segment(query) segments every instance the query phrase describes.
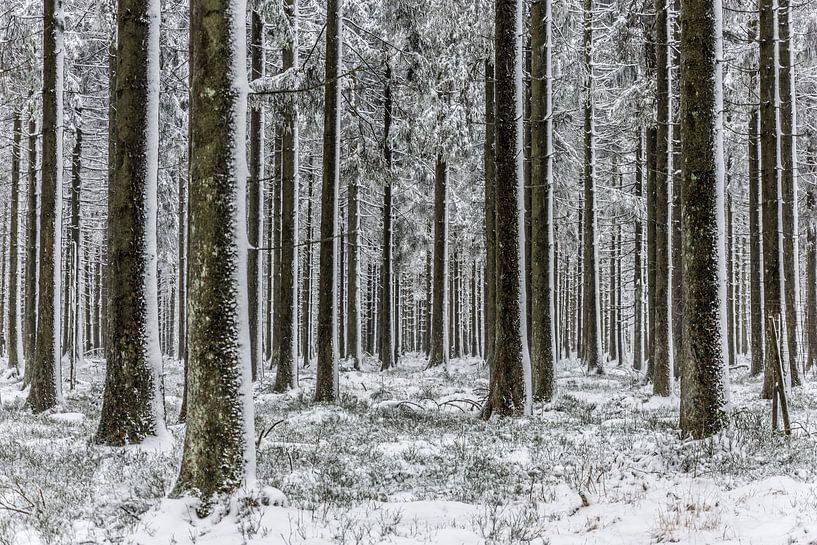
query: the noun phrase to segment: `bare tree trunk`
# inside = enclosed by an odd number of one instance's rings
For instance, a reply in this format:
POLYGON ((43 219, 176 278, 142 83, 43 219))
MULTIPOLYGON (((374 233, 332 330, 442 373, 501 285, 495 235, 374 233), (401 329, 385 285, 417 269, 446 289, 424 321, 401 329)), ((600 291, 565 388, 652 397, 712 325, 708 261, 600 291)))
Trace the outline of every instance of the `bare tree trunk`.
POLYGON ((247 245, 246 230, 246 178, 239 166, 246 161, 246 74, 245 5, 241 0, 218 0, 214 3, 195 0, 191 4, 190 26, 193 43, 190 69, 194 72, 190 115, 193 157, 191 163, 190 204, 190 245, 188 371, 188 415, 180 473, 173 492, 174 497, 190 493, 203 501, 197 512, 201 516, 209 513, 217 496, 231 494, 255 478, 255 453, 248 310, 246 306, 247 245))
POLYGON ((524 219, 523 133, 522 106, 523 89, 522 74, 522 17, 521 0, 496 0, 495 30, 496 72, 496 147, 503 152, 496 155, 496 272, 497 282, 495 351, 488 396, 482 417, 488 418, 493 414, 506 416, 530 414, 532 398, 530 360, 527 346, 524 219))
POLYGON ((301 351, 304 367, 308 367, 311 363, 312 331, 312 266, 313 212, 313 180, 314 174, 312 166, 312 159, 310 155, 310 165, 307 176, 307 204, 305 234, 307 243, 303 247, 303 288, 301 296, 302 309, 301 314, 301 351))
POLYGON ((37 312, 37 279, 38 275, 37 252, 39 245, 38 211, 39 203, 39 186, 37 178, 36 121, 32 112, 28 126, 28 165, 26 227, 26 249, 24 291, 24 319, 23 326, 25 369, 24 374, 24 385, 29 383, 31 370, 34 361, 36 344, 37 312))
POLYGON ((392 305, 394 298, 392 253, 393 236, 392 231, 392 160, 391 137, 390 133, 392 116, 391 67, 387 65, 385 77, 384 102, 384 135, 383 152, 386 171, 386 178, 384 188, 383 225, 381 298, 380 302, 381 314, 380 328, 381 348, 380 352, 381 362, 381 370, 387 370, 393 366, 394 340, 394 331, 392 305))
POLYGON ((20 307, 20 261, 19 242, 20 192, 22 133, 22 126, 21 115, 19 111, 15 111, 13 118, 12 158, 11 171, 9 249, 9 263, 7 333, 8 351, 8 368, 13 369, 18 373, 23 354, 20 317, 18 311, 20 307))
POLYGON ((449 319, 447 299, 448 291, 448 224, 447 192, 448 174, 447 165, 440 152, 436 160, 434 196, 435 200, 434 217, 434 247, 433 270, 433 298, 430 345, 428 367, 435 367, 441 365, 447 365, 449 358, 449 348, 448 323, 449 319))
POLYGON ((55 406, 61 399, 61 325, 60 321, 61 267, 62 142, 63 124, 63 23, 62 0, 43 0, 43 87, 41 213, 41 229, 39 259, 40 268, 38 298, 38 312, 36 353, 31 374, 31 387, 27 402, 35 413, 43 412, 55 406))
POLYGON ((763 289, 763 263, 761 225, 762 220, 761 199, 761 186, 759 162, 759 112, 755 107, 751 112, 749 123, 749 162, 748 166, 749 182, 749 212, 750 258, 751 310, 751 375, 758 375, 763 371, 765 336, 763 289))
MULTIPOLYGON (((162 377, 162 364, 157 316, 158 289, 156 244, 159 120, 158 98, 159 90, 159 31, 160 21, 158 0, 120 0, 117 16, 118 36, 115 101, 115 109, 120 113, 114 126, 116 142, 112 177, 109 183, 107 236, 109 261, 107 270, 109 330, 109 341, 106 346, 107 369, 100 423, 94 439, 96 443, 118 446, 140 442, 150 436, 166 435, 162 377)), ((72 201, 79 201, 77 182, 72 201)), ((77 147, 81 141, 81 133, 77 133, 77 147)))
POLYGON ((492 368, 495 339, 496 293, 496 275, 495 270, 496 262, 495 207, 496 160, 495 139, 494 65, 490 58, 485 59, 485 135, 483 151, 483 156, 485 183, 485 195, 484 202, 486 259, 485 276, 485 300, 484 304, 485 324, 485 360, 489 368, 492 368))
POLYGON ((684 263, 684 341, 685 351, 681 382, 680 426, 683 434, 697 439, 717 433, 728 423, 726 410, 729 397, 728 371, 724 360, 723 315, 726 311, 724 292, 725 269, 723 260, 724 240, 719 228, 723 223, 724 180, 722 126, 722 44, 721 5, 719 0, 682 0, 681 27, 681 122, 684 174, 683 203, 684 263))
MULTIPOLYGON (((644 321, 643 314, 643 266, 642 262, 643 256, 643 230, 641 218, 637 217, 634 227, 634 269, 633 273, 634 283, 634 294, 633 298, 634 310, 633 349, 633 369, 640 370, 643 366, 643 351, 644 347, 643 332, 644 321)), ((635 197, 640 200, 642 196, 643 176, 643 159, 644 131, 639 129, 638 143, 636 152, 635 197)))
POLYGON ((337 332, 338 243, 336 236, 338 217, 340 174, 340 90, 339 79, 341 75, 343 31, 343 0, 327 0, 325 91, 323 150, 323 166, 320 241, 317 349, 317 373, 315 401, 333 403, 339 398, 339 358, 337 332))

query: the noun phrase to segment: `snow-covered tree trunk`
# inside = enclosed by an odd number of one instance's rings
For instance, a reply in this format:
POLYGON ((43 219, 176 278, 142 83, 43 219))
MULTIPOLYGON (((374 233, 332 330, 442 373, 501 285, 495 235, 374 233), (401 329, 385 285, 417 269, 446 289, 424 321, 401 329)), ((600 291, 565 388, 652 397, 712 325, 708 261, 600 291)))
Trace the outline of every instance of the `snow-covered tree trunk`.
POLYGON ((779 348, 775 341, 774 328, 769 327, 770 320, 780 320, 779 332, 787 331, 785 320, 784 292, 782 192, 780 172, 779 145, 779 121, 777 108, 779 100, 776 18, 774 0, 759 0, 759 24, 760 126, 759 132, 761 149, 760 162, 762 202, 763 264, 765 341, 764 346, 765 377, 762 394, 764 399, 771 399, 775 380, 774 363, 780 349, 784 368, 788 360, 787 343, 781 342, 779 348))
MULTIPOLYGON (((281 283, 280 298, 279 328, 277 369, 274 387, 274 392, 283 392, 298 385, 298 261, 297 257, 299 221, 299 114, 297 102, 293 100, 287 103, 283 117, 281 165, 281 235, 280 278, 281 283)), ((281 53, 283 71, 299 68, 298 43, 298 0, 286 0, 283 8, 290 26, 289 39, 281 53)))
POLYGON ((24 277, 24 308, 23 327, 25 368, 24 375, 24 383, 28 384, 30 380, 30 369, 32 368, 35 355, 36 343, 37 311, 37 277, 38 273, 37 258, 37 250, 39 246, 38 212, 39 202, 39 186, 37 176, 37 134, 35 117, 32 112, 28 125, 28 156, 26 228, 26 251, 24 277))
POLYGON ((495 0, 495 41, 496 63, 495 85, 496 99, 496 148, 498 152, 496 158, 496 266, 497 287, 494 358, 487 402, 481 414, 487 419, 492 415, 509 416, 530 414, 532 402, 530 361, 527 342, 524 229, 523 122, 522 116, 524 94, 522 73, 523 65, 523 0, 495 0))
POLYGON ((448 221, 448 167, 441 153, 437 153, 434 186, 434 235, 433 268, 433 297, 428 368, 447 364, 449 359, 448 310, 448 221))
MULTIPOLYGON (((643 312, 644 308, 643 299, 643 225, 640 214, 636 218, 634 228, 634 268, 633 272, 634 292, 633 298, 634 312, 633 338, 632 342, 633 356, 633 369, 640 370, 643 366, 644 351, 643 330, 644 323, 643 312)), ((634 196, 640 201, 642 197, 643 177, 643 157, 644 131, 639 129, 638 141, 636 151, 635 177, 634 196)))
POLYGON ((725 359, 725 275, 723 227, 724 187, 722 108, 722 17, 720 0, 683 0, 681 10, 681 121, 683 172, 684 296, 685 319, 680 419, 682 433, 697 439, 717 433, 726 425, 729 396, 728 370, 725 359))
POLYGON ((61 0, 43 0, 43 87, 41 205, 39 265, 38 310, 36 354, 33 363, 31 375, 31 387, 27 402, 34 412, 42 412, 55 406, 62 398, 61 357, 61 260, 62 248, 61 239, 63 102, 64 18, 61 0))
POLYGON ((174 496, 190 494, 202 499, 199 515, 208 513, 216 496, 232 493, 255 479, 255 447, 246 281, 247 251, 246 224, 246 125, 247 103, 246 39, 246 6, 244 0, 192 0, 190 16, 192 52, 190 62, 192 77, 190 120, 192 141, 190 200, 190 246, 188 368, 188 415, 180 473, 174 489, 174 496))
POLYGON ((753 108, 749 116, 748 137, 748 173, 749 211, 750 261, 750 284, 751 360, 750 371, 753 376, 759 375, 763 370, 764 365, 765 337, 764 311, 762 235, 761 230, 762 221, 760 165, 759 160, 759 112, 757 108, 753 108))
POLYGON ((359 208, 360 199, 359 195, 360 187, 358 177, 352 177, 347 184, 347 278, 347 305, 346 310, 347 330, 346 357, 352 360, 353 369, 360 369, 362 358, 361 327, 360 261, 361 226, 359 208))
POLYGON ((119 445, 138 443, 150 436, 166 435, 162 377, 162 362, 159 343, 156 218, 158 206, 157 195, 159 148, 159 78, 160 4, 158 0, 119 0, 117 14, 118 40, 116 77, 115 107, 118 114, 114 130, 116 141, 112 178, 109 182, 107 235, 109 260, 107 269, 109 330, 109 341, 106 347, 107 368, 101 416, 95 439, 98 444, 119 445))
POLYGON ((655 267, 653 349, 651 357, 653 370, 652 377, 654 395, 669 396, 671 392, 672 360, 671 317, 671 210, 670 206, 671 194, 671 163, 672 146, 670 76, 671 72, 670 59, 671 19, 668 15, 669 9, 668 0, 655 0, 656 18, 656 140, 655 205, 655 267))
POLYGON ((301 351, 304 367, 309 366, 311 361, 312 334, 312 260, 313 250, 312 246, 313 232, 313 185, 314 177, 312 161, 311 155, 307 177, 307 207, 305 219, 305 235, 307 242, 303 247, 303 280, 301 322, 301 351))
POLYGON ((647 317, 646 321, 647 329, 646 341, 647 351, 647 363, 646 376, 648 380, 652 379, 654 359, 655 297, 656 273, 656 184, 656 162, 657 128, 652 125, 646 129, 645 148, 646 184, 647 232, 647 317))
POLYGON ((597 236, 596 230, 595 163, 595 133, 593 91, 594 79, 592 62, 593 40, 593 0, 583 0, 583 47, 584 73, 583 103, 584 125, 584 174, 583 277, 584 288, 583 295, 583 358, 589 370, 599 374, 604 373, 599 282, 597 236))
POLYGON ((393 213, 392 182, 393 184, 391 130, 392 114, 391 65, 387 65, 385 73, 384 106, 384 130, 383 153, 386 171, 385 176, 383 210, 383 223, 381 298, 380 305, 382 318, 380 324, 381 341, 380 348, 381 370, 387 370, 397 363, 394 359, 395 343, 395 328, 393 322, 394 315, 392 306, 396 293, 393 284, 393 265, 392 261, 393 245, 392 220, 393 213))
POLYGON ((783 252, 787 342, 788 346, 790 379, 793 386, 801 385, 799 368, 799 341, 801 337, 800 312, 800 283, 798 191, 797 126, 795 82, 794 46, 792 42, 793 26, 791 0, 778 0, 778 34, 779 62, 778 82, 779 86, 779 135, 782 196, 783 252))
POLYGON ((531 5, 531 48, 532 52, 531 95, 531 173, 532 179, 531 254, 532 266, 530 351, 534 399, 550 401, 554 397, 556 388, 555 367, 557 347, 555 337, 554 267, 553 236, 553 168, 552 63, 551 59, 552 43, 551 21, 552 17, 551 0, 536 0, 531 5))
MULTIPOLYGON (((262 239, 263 189, 264 168, 263 145, 264 116, 260 106, 250 110, 249 136, 249 173, 247 202, 248 206, 248 277, 247 281, 252 371, 253 380, 257 379, 262 357, 262 284, 261 273, 263 261, 260 249, 262 239)), ((250 78, 254 80, 264 76, 264 53, 263 22, 259 11, 251 10, 250 15, 250 57, 251 71, 250 78)))
POLYGON ((8 354, 8 368, 15 369, 18 373, 23 354, 19 308, 20 310, 20 263, 19 240, 21 159, 22 141, 22 124, 20 111, 16 111, 13 116, 12 158, 11 167, 10 212, 9 243, 9 259, 7 332, 8 354))
POLYGON ((485 296, 484 308, 485 348, 485 359, 490 371, 492 367, 495 336, 496 290, 496 276, 495 272, 496 260, 495 214, 495 122, 494 83, 494 64, 492 59, 488 58, 484 61, 485 83, 485 134, 483 150, 484 185, 484 211, 485 221, 484 233, 486 253, 485 280, 484 286, 485 296))
POLYGON ((343 38, 343 0, 327 0, 326 47, 326 61, 324 91, 323 175, 322 184, 319 272, 319 283, 317 347, 317 372, 315 392, 315 401, 332 403, 338 400, 339 392, 338 309, 338 243, 337 239, 340 175, 340 84, 343 38))

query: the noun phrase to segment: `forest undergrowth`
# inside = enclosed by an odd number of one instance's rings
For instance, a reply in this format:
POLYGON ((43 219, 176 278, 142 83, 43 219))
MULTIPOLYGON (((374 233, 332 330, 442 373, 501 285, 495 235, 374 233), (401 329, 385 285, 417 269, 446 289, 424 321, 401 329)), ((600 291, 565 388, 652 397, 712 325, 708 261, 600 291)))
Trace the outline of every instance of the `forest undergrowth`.
POLYGON ((271 372, 256 385, 257 472, 260 483, 279 489, 286 497, 286 506, 264 507, 251 496, 202 522, 185 511, 185 504, 163 499, 172 488, 181 455, 183 425, 176 424, 181 398, 181 368, 175 361, 165 361, 167 411, 174 444, 122 449, 99 447, 89 443, 98 419, 102 366, 92 359, 80 370, 79 384, 57 411, 32 417, 16 384, 6 379, 0 386, 3 408, 0 418, 0 544, 43 543, 193 543, 372 544, 449 543, 453 544, 694 543, 817 543, 817 388, 810 377, 790 397, 794 431, 791 437, 771 433, 769 404, 759 400, 760 382, 742 368, 733 373, 733 421, 728 430, 703 441, 681 440, 677 429, 678 397, 654 398, 634 370, 610 366, 605 376, 588 376, 576 361, 562 361, 559 370, 559 398, 549 406, 537 405, 532 418, 480 420, 479 407, 487 388, 487 369, 475 360, 454 360, 447 370, 425 371, 423 359, 407 355, 397 369, 380 374, 374 362, 365 362, 363 371, 342 372, 340 405, 313 405, 314 369, 302 369, 302 388, 283 395, 271 394, 271 372), (180 533, 178 519, 188 518, 187 533, 180 533))

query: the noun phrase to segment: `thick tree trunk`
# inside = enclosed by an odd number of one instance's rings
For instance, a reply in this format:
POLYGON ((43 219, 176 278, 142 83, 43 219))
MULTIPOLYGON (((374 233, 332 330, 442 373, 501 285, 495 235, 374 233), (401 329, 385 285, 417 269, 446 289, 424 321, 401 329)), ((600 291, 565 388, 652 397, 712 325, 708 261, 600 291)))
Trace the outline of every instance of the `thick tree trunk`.
MULTIPOLYGON (((279 393, 298 386, 298 261, 297 256, 299 220, 299 114, 297 104, 293 101, 287 105, 283 118, 281 188, 282 186, 281 219, 280 302, 279 329, 277 370, 273 390, 279 393)), ((282 67, 284 71, 298 67, 298 11, 297 0, 285 0, 284 11, 290 23, 290 40, 282 50, 282 67)))
MULTIPOLYGON (((634 268, 633 272, 634 286, 633 304, 634 308, 633 348, 633 369, 640 370, 643 366, 644 351, 643 330, 644 325, 643 312, 644 307, 643 300, 643 226, 640 215, 635 219, 634 232, 634 268)), ((641 200, 643 183, 643 156, 644 132, 640 128, 636 153, 636 159, 635 186, 634 191, 636 199, 641 200)))
POLYGON ((198 515, 208 514, 216 496, 233 493, 255 478, 255 444, 249 344, 249 319, 246 304, 247 247, 246 228, 246 180, 244 172, 246 157, 246 7, 243 0, 193 0, 191 4, 190 26, 193 40, 190 67, 193 73, 190 116, 193 153, 190 190, 190 246, 188 368, 188 415, 180 473, 172 495, 191 494, 203 500, 198 515))
POLYGON ((749 185, 749 224, 750 246, 751 338, 751 375, 758 375, 763 371, 765 335, 763 289, 762 237, 761 232, 762 213, 761 206, 761 187, 759 157, 759 114, 758 109, 753 109, 750 116, 748 132, 749 136, 749 161, 748 165, 749 185))
POLYGON ((359 206, 360 200, 359 193, 360 189, 358 177, 353 177, 348 180, 347 191, 347 220, 348 224, 347 233, 347 305, 346 310, 347 330, 346 357, 352 360, 353 369, 359 370, 362 362, 361 327, 360 262, 360 221, 359 206))
POLYGON ((336 236, 338 217, 340 174, 340 87, 339 80, 341 73, 343 30, 343 0, 327 0, 325 92, 323 150, 323 172, 321 212, 319 278, 319 298, 317 342, 318 355, 315 400, 319 402, 335 402, 339 396, 339 358, 337 332, 338 243, 336 236))
POLYGON ((83 329, 83 321, 82 302, 83 286, 82 265, 83 261, 81 239, 81 221, 80 217, 81 201, 81 176, 82 168, 81 159, 83 136, 81 128, 77 127, 75 133, 75 143, 72 156, 71 188, 70 209, 71 215, 69 247, 68 276, 69 280, 65 293, 68 299, 63 302, 71 309, 67 314, 70 318, 69 325, 66 329, 68 338, 67 349, 69 360, 69 384, 72 391, 76 385, 76 370, 82 359, 82 351, 84 344, 82 337, 83 329))
POLYGON ((549 401, 553 399, 556 390, 555 371, 556 354, 554 289, 553 208, 552 157, 553 153, 552 92, 552 57, 551 0, 538 0, 531 5, 532 88, 531 93, 531 171, 532 181, 531 253, 532 267, 530 351, 534 399, 549 401))
POLYGON ((448 224, 447 190, 448 178, 447 165, 440 152, 436 160, 434 195, 434 246, 433 269, 433 297, 430 344, 428 367, 435 367, 441 365, 447 365, 449 358, 448 313, 447 295, 448 289, 448 224))
POLYGON ((301 351, 304 367, 308 367, 311 363, 312 331, 312 263, 313 249, 312 245, 313 235, 313 224, 312 220, 313 212, 313 183, 314 173, 312 167, 312 159, 310 155, 310 166, 307 176, 307 203, 305 233, 307 243, 303 247, 303 289, 301 295, 302 310, 301 315, 301 351))
POLYGON ((41 211, 39 264, 40 268, 38 298, 37 345, 31 376, 31 387, 27 402, 34 412, 38 413, 54 407, 61 398, 61 325, 60 321, 61 265, 62 145, 63 123, 63 59, 64 55, 63 36, 64 15, 62 9, 62 0, 43 0, 43 87, 41 211))
POLYGON ((654 363, 655 323, 655 317, 656 255, 656 161, 657 131, 655 126, 650 126, 646 132, 645 156, 646 160, 646 175, 647 233, 647 336, 646 340, 647 350, 647 362, 646 377, 648 381, 652 380, 654 363))
POLYGON ((156 230, 159 139, 159 39, 160 13, 158 0, 120 0, 117 15, 118 39, 115 100, 115 109, 120 112, 115 125, 116 142, 113 171, 108 190, 108 217, 107 232, 109 260, 107 270, 109 332, 106 353, 107 369, 100 423, 95 438, 96 443, 117 446, 140 442, 150 436, 162 436, 166 434, 158 324, 157 240, 156 230))
POLYGON ((681 57, 683 79, 681 83, 681 123, 684 173, 683 202, 684 264, 684 353, 681 386, 680 426, 683 433, 697 439, 717 433, 727 424, 726 408, 729 398, 728 371, 724 356, 725 268, 723 259, 724 241, 719 227, 723 225, 724 181, 722 127, 722 33, 720 0, 684 0, 682 4, 681 57))
POLYGON ((482 416, 488 418, 493 414, 508 416, 530 414, 532 397, 530 361, 527 344, 525 262, 524 215, 523 137, 522 102, 523 85, 522 78, 522 0, 496 0, 496 25, 495 40, 496 62, 496 145, 499 152, 496 158, 496 267, 497 287, 494 358, 487 401, 482 416))

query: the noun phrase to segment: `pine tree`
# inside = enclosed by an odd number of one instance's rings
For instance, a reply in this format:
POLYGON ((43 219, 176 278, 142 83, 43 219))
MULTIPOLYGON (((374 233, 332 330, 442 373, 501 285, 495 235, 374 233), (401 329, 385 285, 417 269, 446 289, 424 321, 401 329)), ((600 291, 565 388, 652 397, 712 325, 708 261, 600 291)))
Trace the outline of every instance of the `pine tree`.
POLYGON ((20 305, 20 262, 19 239, 21 158, 22 142, 22 123, 20 111, 16 111, 13 116, 12 159, 11 170, 10 211, 9 248, 8 304, 7 327, 8 359, 8 368, 13 369, 18 373, 23 356, 23 348, 21 334, 21 326, 19 313, 20 305))
POLYGON ((432 306, 430 344, 428 364, 428 368, 448 365, 449 355, 449 346, 448 323, 449 319, 448 296, 448 185, 448 167, 440 151, 436 159, 434 186, 434 229, 432 306))

